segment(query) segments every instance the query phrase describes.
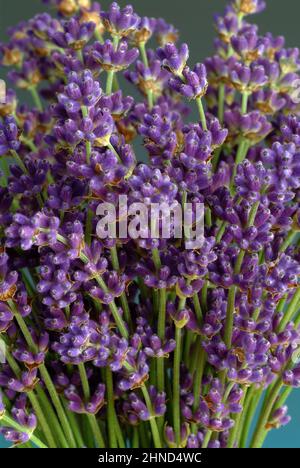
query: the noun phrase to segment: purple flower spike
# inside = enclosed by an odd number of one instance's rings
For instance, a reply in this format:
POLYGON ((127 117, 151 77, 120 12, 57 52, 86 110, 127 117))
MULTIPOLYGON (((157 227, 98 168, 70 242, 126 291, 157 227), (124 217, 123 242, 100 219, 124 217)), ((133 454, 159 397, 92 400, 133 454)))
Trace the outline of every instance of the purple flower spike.
POLYGON ((87 65, 92 67, 101 65, 105 71, 120 71, 125 69, 129 67, 137 58, 139 54, 138 49, 136 48, 129 49, 127 41, 121 41, 116 49, 113 44, 110 40, 106 40, 104 44, 96 43, 91 47, 86 49, 85 56, 85 60, 87 65))
POLYGON ((4 118, 3 123, 0 123, 0 156, 4 155, 11 150, 18 151, 20 144, 18 136, 19 134, 18 128, 15 120, 13 116, 8 116, 4 118))
POLYGON ((181 76, 186 65, 187 61, 189 57, 189 50, 187 44, 182 44, 179 49, 172 43, 167 43, 164 47, 158 48, 157 52, 158 58, 162 61, 162 65, 172 73, 180 77, 181 76))
POLYGON ((76 50, 80 50, 84 47, 94 34, 95 27, 95 23, 91 22, 87 23, 79 23, 79 21, 73 18, 63 23, 63 31, 55 31, 51 33, 51 38, 54 44, 62 48, 70 48, 76 50))
POLYGON ((193 70, 190 70, 189 67, 185 67, 182 74, 184 78, 181 78, 178 76, 171 77, 169 80, 169 84, 172 89, 185 97, 189 99, 196 99, 202 97, 206 93, 208 85, 207 78, 206 69, 204 65, 199 63, 195 66, 193 70))
POLYGON ((65 88, 64 93, 58 94, 58 100, 61 105, 66 108, 67 113, 69 109, 73 113, 78 112, 82 106, 90 107, 95 105, 99 100, 101 96, 102 92, 99 82, 95 81, 92 74, 89 70, 85 70, 81 75, 75 72, 71 72, 68 76, 68 83, 65 88))
POLYGON ((109 33, 116 36, 123 37, 127 36, 132 33, 138 30, 139 25, 140 21, 140 17, 134 12, 133 7, 129 5, 121 9, 119 5, 114 1, 110 6, 109 11, 102 14, 105 26, 109 33))

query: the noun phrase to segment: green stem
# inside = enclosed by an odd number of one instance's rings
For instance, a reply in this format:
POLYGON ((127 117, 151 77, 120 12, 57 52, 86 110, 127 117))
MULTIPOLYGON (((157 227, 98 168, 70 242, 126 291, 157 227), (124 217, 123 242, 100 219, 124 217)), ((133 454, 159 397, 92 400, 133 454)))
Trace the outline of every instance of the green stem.
POLYGON ((69 448, 68 443, 62 430, 56 414, 49 400, 41 386, 37 385, 35 389, 42 409, 43 413, 47 415, 47 419, 54 434, 59 447, 64 448, 69 448))
MULTIPOLYGON (((193 387, 194 400, 193 407, 194 412, 198 410, 200 402, 200 398, 202 393, 202 382, 205 365, 206 359, 206 355, 205 351, 202 346, 200 336, 197 339, 197 365, 195 371, 193 387)), ((197 430, 197 425, 193 423, 192 427, 193 433, 196 434, 197 430)))
MULTIPOLYGON (((109 71, 108 71, 107 77, 106 88, 106 94, 109 95, 112 93, 113 84, 115 71, 113 70, 109 71)), ((118 36, 114 36, 113 39, 113 43, 115 51, 117 50, 119 42, 119 40, 118 36)))
POLYGON ((208 281, 205 281, 205 282, 201 291, 201 306, 202 310, 206 312, 207 310, 207 299, 208 285, 208 281))
POLYGON ((71 448, 76 448, 76 443, 73 434, 71 430, 66 416, 62 405, 54 385, 48 372, 48 371, 43 363, 40 367, 40 372, 48 391, 54 406, 56 410, 63 429, 68 442, 71 448))
POLYGON ((290 231, 287 237, 283 243, 280 248, 280 252, 285 252, 285 251, 291 244, 295 238, 298 233, 298 232, 293 230, 291 231, 290 231))
POLYGON ((240 448, 246 448, 253 419, 257 409, 258 405, 260 399, 262 394, 262 390, 257 390, 254 388, 250 390, 249 395, 247 395, 247 399, 245 407, 245 415, 243 424, 242 429, 240 443, 240 448))
MULTIPOLYGON (((235 423, 235 424, 230 433, 228 441, 227 448, 234 448, 237 441, 239 430, 240 425, 242 418, 242 411, 241 413, 235 414, 233 415, 233 419, 235 423)), ((242 398, 240 402, 241 405, 243 408, 246 395, 246 391, 244 388, 244 393, 242 398)))
POLYGON ((265 403, 265 407, 262 411, 254 433, 250 447, 253 448, 261 448, 267 431, 266 426, 272 411, 272 409, 275 403, 279 393, 283 385, 282 380, 280 375, 268 399, 265 403))
MULTIPOLYGON (((90 164, 90 160, 92 148, 91 142, 90 141, 86 141, 86 154, 87 162, 88 166, 90 164)), ((82 113, 83 118, 87 118, 88 116, 88 108, 87 106, 83 106, 81 107, 82 113)))
POLYGON ((82 436, 78 419, 74 413, 68 409, 68 405, 65 399, 62 399, 63 405, 68 419, 78 446, 79 448, 83 448, 85 447, 85 443, 82 436))
POLYGON ((114 71, 112 70, 110 71, 109 71, 107 75, 106 90, 106 94, 109 95, 112 93, 112 89, 114 76, 114 71))
POLYGON ((151 401, 147 388, 145 384, 143 384, 141 388, 146 404, 148 410, 150 414, 150 425, 153 438, 154 446, 156 448, 162 448, 158 427, 156 422, 155 417, 153 414, 153 410, 151 401))
MULTIPOLYGON (((105 444, 95 415, 93 414, 87 414, 88 420, 96 441, 98 444, 100 448, 104 448, 105 444)), ((78 366, 80 376, 83 390, 84 397, 86 402, 88 402, 90 398, 90 389, 87 375, 84 363, 79 363, 78 366)))
POLYGON ((37 109, 41 112, 43 111, 43 108, 41 100, 39 95, 35 86, 32 87, 28 89, 30 90, 30 91, 35 105, 37 109))
POLYGON ((279 333, 283 332, 290 321, 292 320, 298 309, 298 304, 300 300, 300 286, 296 291, 282 319, 278 329, 278 333, 279 333))
MULTIPOLYGON (((128 339, 129 334, 124 321, 120 314, 118 309, 114 301, 109 304, 109 306, 110 310, 113 316, 118 328, 120 332, 124 338, 128 339)), ((105 293, 107 293, 108 289, 102 277, 96 277, 96 280, 105 293)))
POLYGON ((221 124, 223 123, 224 116, 224 112, 225 94, 225 84, 221 84, 219 88, 218 99, 218 118, 221 124))
POLYGON ((23 174, 28 174, 27 168, 26 167, 22 160, 18 154, 15 150, 11 150, 11 153, 14 158, 19 166, 22 170, 25 173, 23 174))
POLYGON ((132 444, 132 448, 139 448, 139 432, 137 427, 133 427, 133 433, 132 444))
POLYGON ((23 135, 20 136, 20 141, 30 148, 32 152, 36 152, 38 149, 36 145, 35 145, 33 141, 27 138, 23 135))
MULTIPOLYGON (((127 299, 126 294, 127 293, 123 292, 120 297, 122 307, 124 314, 125 319, 132 329, 132 323, 129 305, 127 299)), ((118 256, 117 247, 113 246, 110 250, 112 265, 115 271, 120 272, 120 268, 118 256)))
POLYGON ((176 327, 175 331, 175 335, 176 345, 174 356, 173 379, 173 423, 175 435, 176 446, 179 447, 180 445, 181 420, 180 401, 180 370, 181 348, 181 328, 176 327))
POLYGON ((227 349, 230 349, 232 340, 232 336, 234 319, 234 313, 235 301, 236 289, 235 285, 234 285, 230 287, 228 295, 227 307, 226 318, 226 323, 224 337, 224 341, 226 345, 227 349))
POLYGON ((36 416, 38 421, 47 441, 49 448, 56 448, 57 446, 55 442, 54 438, 52 434, 46 418, 42 410, 37 398, 32 391, 27 394, 31 403, 36 416))
MULTIPOLYGON (((38 400, 33 391, 26 393, 31 403, 45 437, 48 444, 49 448, 56 448, 57 446, 54 439, 47 421, 44 415, 38 400)), ((6 358, 9 365, 16 377, 20 377, 21 371, 17 363, 11 354, 9 350, 6 350, 6 358)))
POLYGON ((210 441, 211 437, 213 433, 211 430, 207 430, 203 443, 201 448, 204 449, 202 448, 207 448, 210 441))
MULTIPOLYGON (((162 345, 165 339, 165 332, 166 310, 166 290, 162 288, 159 292, 159 303, 158 326, 158 335, 161 340, 162 345)), ((164 372, 164 357, 159 357, 157 360, 157 387, 160 392, 164 390, 164 379, 165 381, 164 372)))
POLYGON ((242 93, 242 99, 241 112, 242 114, 246 114, 247 113, 248 101, 249 94, 247 92, 243 92, 245 93, 242 93))
POLYGON ((223 221, 219 228, 219 229, 216 236, 216 243, 220 243, 221 240, 225 231, 227 223, 226 221, 223 221))
POLYGON ((1 426, 2 424, 7 425, 12 428, 19 432, 28 434, 30 438, 30 441, 34 444, 39 448, 48 448, 41 440, 28 430, 28 428, 20 425, 8 415, 4 414, 0 419, 1 426))
POLYGON ((90 414, 88 415, 87 415, 89 423, 93 433, 95 439, 100 449, 101 448, 105 448, 105 443, 95 415, 90 414))
POLYGON ((86 223, 85 234, 85 240, 87 245, 89 246, 91 245, 92 235, 92 229, 94 213, 88 206, 87 209, 86 223))
POLYGON ((106 369, 106 382, 107 400, 108 428, 109 440, 109 444, 110 448, 118 448, 115 426, 115 415, 114 402, 113 383, 112 372, 108 366, 106 369))
POLYGON ((199 298, 198 293, 195 293, 193 297, 193 301, 195 313, 199 324, 202 324, 203 319, 203 315, 199 298))
MULTIPOLYGON (((149 66, 147 54, 146 50, 145 43, 140 43, 139 48, 142 60, 146 68, 149 68, 149 66)), ((153 91, 150 89, 148 89, 147 92, 147 96, 149 109, 152 109, 154 104, 154 100, 153 91)))
POLYGON ((109 141, 107 145, 107 146, 114 154, 117 158, 119 163, 122 164, 123 164, 123 163, 119 155, 113 146, 109 141))
POLYGON ((89 384, 85 367, 84 363, 80 363, 79 365, 78 363, 78 368, 81 380, 82 387, 84 396, 86 402, 88 402, 90 398, 90 391, 89 384))
POLYGON ((196 100, 197 106, 199 111, 200 119, 203 130, 207 131, 207 125, 205 113, 201 97, 198 97, 196 100))

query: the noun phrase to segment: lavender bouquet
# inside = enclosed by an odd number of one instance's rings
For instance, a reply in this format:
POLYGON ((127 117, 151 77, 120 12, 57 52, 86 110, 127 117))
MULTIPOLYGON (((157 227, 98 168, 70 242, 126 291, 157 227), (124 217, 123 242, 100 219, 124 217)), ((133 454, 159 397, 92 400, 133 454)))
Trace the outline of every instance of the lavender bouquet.
MULTIPOLYGON (((216 17, 215 55, 203 63, 190 64, 188 45, 177 43, 178 31, 162 19, 140 18, 130 5, 122 9, 114 2, 105 10, 87 0, 47 0, 58 15, 40 14, 9 29, 10 42, 1 45, 1 64, 12 68, 8 75, 11 84, 32 94, 34 107, 19 103, 14 89, 7 89, 5 102, 0 105, 0 150, 2 171, 0 193, 0 325, 2 357, 0 368, 0 433, 13 444, 21 447, 60 448, 220 448, 261 447, 269 431, 289 423, 286 401, 292 389, 300 386, 299 344, 300 336, 300 269, 299 230, 300 162, 299 49, 285 49, 283 37, 260 36, 257 27, 248 21, 248 15, 259 13, 266 6, 263 0, 230 0, 224 14, 216 17), (131 215, 141 235, 112 235, 124 220, 121 210, 108 224, 105 237, 99 226, 103 220, 102 206, 119 208, 121 196, 130 204, 164 204, 156 226, 159 232, 168 208, 202 205, 205 213, 204 234, 201 244, 187 248, 184 236, 173 236, 177 226, 171 219, 169 239, 159 235, 131 215), (120 88, 127 80, 136 98, 124 95, 120 88), (195 123, 189 113, 194 107, 200 115, 195 123), (252 435, 250 429, 254 420, 258 419, 252 435)), ((195 224, 195 215, 191 214, 190 230, 195 224)))

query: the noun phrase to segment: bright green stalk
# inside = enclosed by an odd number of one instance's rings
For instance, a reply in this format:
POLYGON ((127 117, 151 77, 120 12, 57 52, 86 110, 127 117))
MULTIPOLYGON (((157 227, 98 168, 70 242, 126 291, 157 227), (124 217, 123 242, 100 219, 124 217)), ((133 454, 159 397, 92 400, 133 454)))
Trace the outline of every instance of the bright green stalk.
MULTIPOLYGON (((227 448, 234 448, 238 438, 238 436, 240 424, 242 420, 242 411, 241 413, 235 414, 233 415, 233 419, 235 423, 235 424, 230 433, 228 441, 227 448)), ((246 389, 244 389, 244 393, 240 403, 243 409, 244 405, 246 394, 246 389)))
POLYGON ((267 431, 266 427, 274 405, 281 389, 283 385, 281 376, 280 375, 268 399, 265 403, 265 408, 262 409, 258 423, 257 423, 250 447, 253 448, 261 448, 267 431))
MULTIPOLYGON (((96 441, 98 444, 100 448, 104 448, 105 444, 95 415, 93 414, 87 414, 88 420, 96 441)), ((88 402, 90 398, 90 389, 86 371, 84 363, 79 363, 78 366, 80 376, 83 390, 84 397, 86 402, 88 402)))
POLYGON ((200 302, 199 299, 198 293, 195 293, 193 297, 193 302, 196 316, 199 323, 200 324, 202 323, 203 319, 203 315, 200 302))
MULTIPOLYGON (((175 325, 175 336, 176 346, 174 354, 173 373, 173 423, 175 435, 175 439, 177 447, 181 446, 180 445, 181 415, 180 406, 180 369, 181 351, 181 347, 182 333, 181 328, 175 325)), ((186 299, 180 299, 178 311, 184 310, 186 299)))
MULTIPOLYGON (((92 146, 90 141, 86 141, 86 154, 87 162, 88 166, 90 164, 90 160, 91 154, 92 146)), ((88 108, 87 106, 83 106, 81 107, 82 113, 83 118, 87 118, 88 116, 88 108)))
POLYGON ((223 123, 224 117, 224 112, 225 94, 225 84, 221 84, 219 88, 218 101, 218 118, 221 124, 223 123))
POLYGON ((37 109, 41 112, 43 111, 43 108, 41 100, 39 95, 35 86, 31 87, 30 86, 29 91, 30 91, 35 105, 37 109))
POLYGON ((0 424, 5 426, 6 425, 13 428, 14 429, 19 432, 28 434, 31 442, 37 446, 39 448, 49 448, 26 427, 22 426, 9 416, 5 414, 0 418, 0 424))
POLYGON ((240 448, 246 448, 250 430, 252 422, 258 406, 260 399, 262 395, 263 391, 262 389, 258 390, 251 388, 247 397, 246 405, 245 410, 245 416, 243 424, 241 428, 240 448))
POLYGON ((54 385, 46 367, 43 363, 40 367, 40 372, 50 396, 54 406, 56 410, 63 429, 68 442, 71 448, 76 448, 76 443, 73 434, 70 427, 62 405, 54 385))
POLYGON ((63 405, 72 430, 77 443, 78 448, 83 448, 85 447, 85 443, 82 436, 78 419, 74 413, 68 409, 68 405, 65 399, 62 399, 63 405))
POLYGON ((162 448, 159 431, 158 428, 154 414, 153 415, 153 410, 151 401, 147 388, 145 384, 143 384, 141 388, 146 404, 148 410, 150 414, 150 425, 153 438, 154 446, 156 448, 162 448))
POLYGON ((139 432, 137 427, 133 427, 133 433, 132 444, 132 448, 139 448, 139 432))
MULTIPOLYGON (((115 71, 114 70, 110 70, 107 74, 106 90, 106 94, 109 95, 112 93, 113 84, 115 71)), ((114 49, 117 50, 119 42, 119 40, 118 36, 114 36, 113 39, 113 41, 114 49)))
MULTIPOLYGON (((205 365, 206 359, 206 355, 205 351, 202 346, 201 341, 201 337, 197 337, 197 366, 196 366, 194 375, 193 392, 194 396, 193 411, 196 411, 199 407, 202 388, 202 382, 205 365)), ((197 425, 193 423, 192 427, 193 433, 196 434, 197 430, 197 425)))
POLYGON ((280 252, 285 252, 285 251, 291 244, 299 232, 298 232, 294 230, 290 231, 284 242, 282 244, 280 248, 280 252))
MULTIPOLYGON (((158 327, 158 335, 162 342, 162 344, 165 338, 165 332, 166 310, 166 289, 161 289, 159 293, 159 304, 158 327)), ((157 358, 157 387, 159 391, 164 391, 164 379, 165 381, 164 372, 164 357, 160 357, 162 358, 157 358)))
MULTIPOLYGON (((139 48, 142 60, 146 68, 150 67, 149 66, 147 54, 146 50, 145 43, 140 43, 139 48)), ((154 102, 153 90, 149 89, 147 91, 147 96, 149 109, 152 109, 154 102)))
POLYGON ((108 428, 109 440, 109 444, 110 448, 118 448, 115 426, 115 415, 114 402, 113 383, 112 372, 108 366, 106 369, 106 380, 107 402, 108 428))
POLYGON ((201 448, 203 449, 208 447, 208 445, 210 441, 211 437, 213 433, 211 430, 207 430, 203 443, 201 448))
MULTIPOLYGON (((127 299, 126 294, 127 293, 123 292, 120 297, 122 307, 124 314, 125 319, 127 323, 127 324, 132 326, 132 322, 131 317, 129 305, 127 299)), ((115 271, 120 272, 120 266, 118 256, 117 247, 113 246, 110 250, 112 265, 115 271)))
POLYGON ((205 113, 201 97, 198 97, 196 100, 197 106, 199 111, 200 119, 203 130, 207 131, 207 125, 205 113))
POLYGON ((69 448, 68 443, 62 430, 56 414, 47 396, 41 386, 38 384, 35 389, 38 398, 42 409, 43 414, 47 414, 47 420, 56 439, 58 446, 62 448, 69 448))
MULTIPOLYGON (((118 309, 114 301, 109 304, 109 306, 110 310, 113 316, 119 330, 123 337, 127 339, 129 335, 129 334, 124 321, 120 314, 118 309)), ((103 290, 103 291, 107 293, 108 289, 102 277, 97 277, 95 278, 99 285, 103 290)))
POLYGON ((280 333, 284 331, 288 323, 292 320, 298 309, 298 304, 300 300, 300 286, 296 291, 285 313, 279 326, 278 331, 280 333))

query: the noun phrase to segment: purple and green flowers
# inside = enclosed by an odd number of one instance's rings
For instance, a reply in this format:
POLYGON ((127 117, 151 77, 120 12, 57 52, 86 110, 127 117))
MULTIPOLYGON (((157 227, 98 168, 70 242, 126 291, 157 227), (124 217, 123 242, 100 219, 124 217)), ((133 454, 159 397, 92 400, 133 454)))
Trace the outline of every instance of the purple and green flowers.
MULTIPOLYGON (((57 12, 57 19, 43 13, 10 29, 8 44, 0 44, 0 63, 10 67, 10 83, 31 93, 32 106, 21 104, 8 84, 6 104, 0 104, 0 340, 6 353, 0 367, 0 433, 15 446, 49 448, 261 448, 269 432, 290 422, 286 401, 292 389, 300 386, 299 348, 300 344, 300 207, 300 110, 294 87, 299 83, 299 49, 286 49, 283 37, 262 36, 255 25, 248 23, 248 16, 264 10, 264 0, 229 0, 224 15, 216 15, 215 55, 201 63, 191 64, 188 45, 178 42, 178 31, 162 19, 141 18, 130 5, 122 8, 115 1, 105 10, 87 0, 46 0, 57 12), (187 249, 183 238, 151 236, 99 239, 97 228, 100 217, 98 207, 102 202, 117 205, 121 194, 132 203, 163 203, 173 208, 201 203, 205 208, 204 241, 201 247, 187 249), (126 96, 120 88, 125 76, 136 97, 126 96), (190 113, 192 107, 200 116, 193 123, 190 113)), ((161 228, 164 216, 162 212, 157 227, 161 228)), ((115 224, 123 222, 121 213, 115 224)))

